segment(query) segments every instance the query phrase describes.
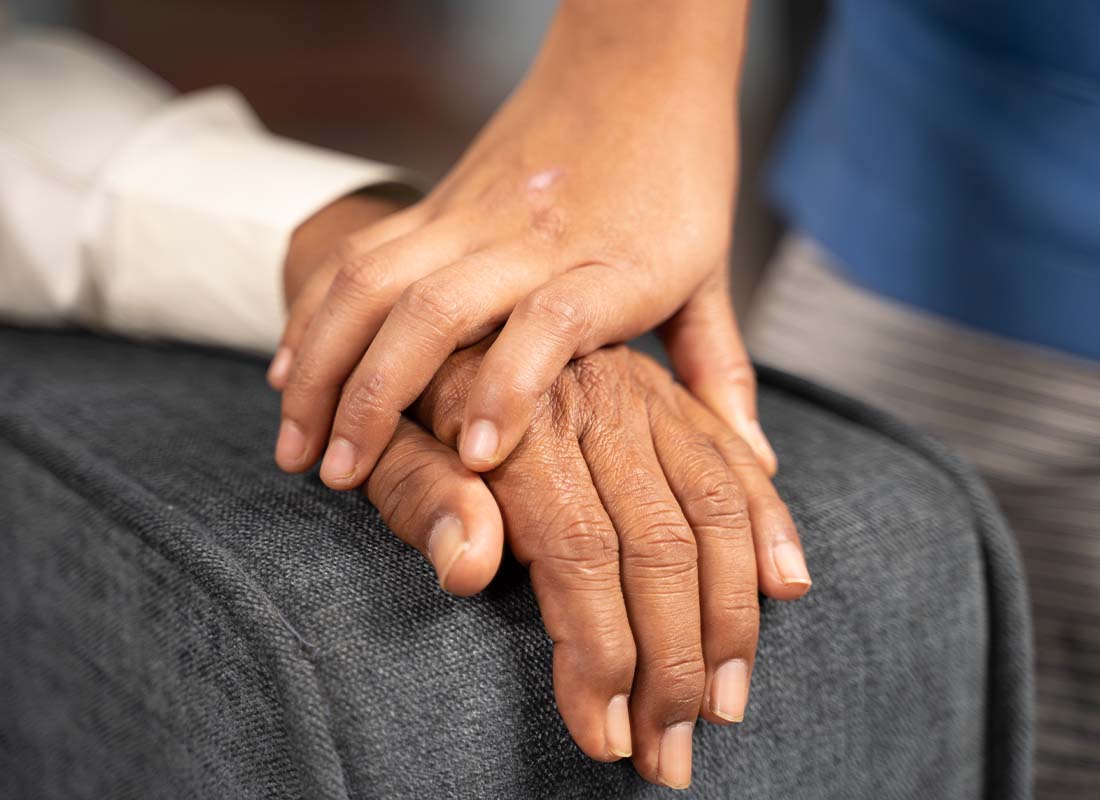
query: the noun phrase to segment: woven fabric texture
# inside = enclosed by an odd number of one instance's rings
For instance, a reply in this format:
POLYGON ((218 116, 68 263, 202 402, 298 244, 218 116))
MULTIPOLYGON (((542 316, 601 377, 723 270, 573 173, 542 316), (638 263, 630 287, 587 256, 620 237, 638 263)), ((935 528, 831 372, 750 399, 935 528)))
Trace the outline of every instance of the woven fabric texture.
MULTIPOLYGON (((87 334, 0 330, 0 797, 61 798, 600 798, 668 796, 638 778, 629 764, 591 763, 573 745, 553 706, 549 643, 523 570, 509 560, 487 592, 465 600, 444 595, 421 556, 395 539, 361 495, 329 492, 313 475, 285 477, 271 463, 278 403, 263 381, 263 365, 243 355, 165 345, 140 345, 87 334)), ((791 604, 763 601, 760 646, 746 721, 732 727, 697 726, 692 798, 820 798, 1029 798, 1031 775, 1030 633, 1020 566, 1010 537, 982 485, 941 446, 876 411, 787 375, 764 370, 761 393, 763 420, 783 466, 777 482, 801 529, 815 584, 807 598, 791 604)))

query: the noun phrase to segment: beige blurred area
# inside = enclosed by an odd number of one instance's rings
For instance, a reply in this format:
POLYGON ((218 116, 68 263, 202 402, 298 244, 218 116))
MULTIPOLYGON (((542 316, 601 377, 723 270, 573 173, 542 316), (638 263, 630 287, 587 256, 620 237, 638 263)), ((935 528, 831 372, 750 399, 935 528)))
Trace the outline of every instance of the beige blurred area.
MULTIPOLYGON (((21 22, 75 26, 121 49, 183 91, 224 83, 240 89, 267 125, 282 134, 361 155, 410 166, 433 180, 441 176, 521 77, 557 4, 554 0, 9 0, 7 12, 21 22)), ((778 238, 780 225, 762 201, 762 181, 768 152, 822 18, 823 0, 771 0, 754 4, 742 99, 743 167, 735 240, 733 283, 738 306, 743 311, 778 238)))

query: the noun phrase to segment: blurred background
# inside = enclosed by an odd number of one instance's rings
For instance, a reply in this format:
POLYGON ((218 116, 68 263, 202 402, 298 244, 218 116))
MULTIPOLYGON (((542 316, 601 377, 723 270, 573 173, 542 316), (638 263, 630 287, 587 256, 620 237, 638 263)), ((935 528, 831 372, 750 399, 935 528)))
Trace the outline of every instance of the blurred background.
MULTIPOLYGON (((81 29, 129 54, 183 92, 224 83, 239 88, 271 130, 297 139, 411 167, 432 179, 441 177, 525 72, 557 3, 553 0, 135 0, 13 0, 7 10, 20 22, 63 25, 81 29)), ((743 311, 778 238, 780 226, 761 201, 760 183, 769 148, 822 19, 824 0, 773 0, 754 4, 742 99, 742 182, 735 236, 734 294, 743 311)))

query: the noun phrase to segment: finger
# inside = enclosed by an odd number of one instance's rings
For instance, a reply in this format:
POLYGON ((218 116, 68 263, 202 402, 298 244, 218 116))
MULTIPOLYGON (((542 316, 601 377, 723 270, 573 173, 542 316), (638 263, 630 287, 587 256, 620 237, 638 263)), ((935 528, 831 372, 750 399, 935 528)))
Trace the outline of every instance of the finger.
POLYGON ((319 268, 305 283, 300 289, 288 312, 288 317, 280 343, 275 352, 267 373, 267 379, 270 386, 277 391, 284 391, 299 347, 306 330, 323 301, 337 270, 335 264, 328 264, 319 268))
POLYGON ((644 276, 635 276, 632 282, 624 280, 621 272, 603 265, 594 264, 572 270, 539 287, 518 304, 483 361, 468 398, 459 445, 464 464, 477 471, 489 470, 503 461, 521 439, 530 424, 536 404, 571 359, 588 353, 599 347, 640 333, 646 326, 640 321, 662 311, 647 289, 644 276))
MULTIPOLYGON (((284 389, 297 351, 310 321, 323 300, 326 292, 340 266, 335 258, 331 258, 308 272, 309 276, 302 285, 291 285, 289 264, 286 271, 286 296, 288 300, 288 319, 267 374, 268 383, 279 392, 284 389)), ((363 252, 368 252, 423 225, 424 215, 420 206, 413 206, 385 217, 354 236, 355 246, 363 252)))
POLYGON ((751 445, 754 454, 770 476, 777 470, 777 459, 760 426, 757 415, 755 373, 742 342, 729 295, 726 271, 722 270, 714 274, 662 328, 661 335, 675 372, 692 393, 751 445))
MULTIPOLYGON (((636 770, 649 781, 684 789, 691 781, 692 735, 704 692, 705 667, 702 649, 696 540, 663 476, 645 420, 644 404, 636 413, 628 419, 606 414, 582 434, 581 446, 597 490, 619 535, 623 589, 638 656, 630 709, 636 770)), ((592 402, 599 409, 622 408, 622 397, 617 404, 592 402)))
POLYGON ((618 538, 594 488, 575 439, 563 434, 518 449, 513 459, 486 477, 502 508, 512 550, 522 563, 528 564, 532 584, 548 634, 554 643, 553 664, 555 696, 563 721, 581 750, 594 759, 608 761, 632 755, 630 697, 635 665, 635 648, 620 583, 618 538), (555 464, 553 474, 544 468, 547 462, 555 464))
POLYGON ((434 567, 442 587, 451 593, 464 596, 476 593, 487 585, 499 567, 503 543, 503 523, 496 503, 481 477, 465 468, 455 453, 413 422, 403 418, 367 484, 366 493, 386 523, 402 540, 421 551, 434 567))
POLYGON ((735 475, 710 437, 687 422, 666 399, 655 393, 649 397, 649 416, 657 455, 669 485, 693 531, 697 543, 703 652, 707 672, 702 715, 714 723, 740 722, 744 716, 759 629, 756 561, 745 495, 735 475))
POLYGON ((409 285, 402 293, 343 390, 333 424, 329 446, 321 466, 320 478, 332 488, 351 488, 368 476, 382 448, 392 435, 401 412, 419 396, 453 351, 479 340, 500 325, 518 300, 545 281, 550 267, 534 254, 514 248, 497 248, 474 253, 409 285))
POLYGON ((309 468, 320 454, 327 439, 342 386, 361 357, 403 288, 443 264, 452 262, 462 256, 467 245, 461 227, 441 220, 362 255, 354 247, 344 251, 337 261, 341 264, 297 351, 283 395, 281 428, 276 448, 276 462, 284 471, 299 472, 309 468))
MULTIPOLYGON (((554 646, 554 681, 557 703, 571 735, 588 756, 606 761, 632 753, 628 699, 634 670, 635 650, 620 586, 615 534, 578 450, 575 433, 570 429, 549 432, 536 430, 503 466, 484 476, 501 507, 511 547, 517 558, 530 566, 532 583, 554 646)), ((456 440, 466 391, 489 344, 481 342, 452 356, 414 406, 419 419, 442 441, 452 445, 456 440)), ((547 415, 564 427, 572 422, 547 415)))
POLYGON ((786 505, 780 497, 768 475, 763 470, 751 449, 742 439, 717 422, 687 398, 680 406, 683 413, 700 429, 709 431, 724 459, 733 471, 744 492, 750 517, 760 590, 768 597, 779 600, 794 600, 806 594, 812 585, 797 528, 786 505))

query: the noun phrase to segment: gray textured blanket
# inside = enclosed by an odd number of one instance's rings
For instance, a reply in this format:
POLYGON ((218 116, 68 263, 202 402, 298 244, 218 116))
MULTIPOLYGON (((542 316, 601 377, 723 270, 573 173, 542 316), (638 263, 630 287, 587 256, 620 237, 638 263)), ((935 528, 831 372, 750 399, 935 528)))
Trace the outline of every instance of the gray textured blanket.
MULTIPOLYGON (((394 539, 362 496, 332 493, 311 476, 282 476, 270 461, 278 399, 263 383, 263 365, 244 356, 171 346, 140 345, 81 334, 0 329, 0 798, 227 798, 646 797, 672 794, 642 782, 628 764, 591 763, 573 746, 553 707, 548 642, 523 571, 509 561, 487 592, 467 600, 444 595, 419 555, 394 539)), ((777 482, 801 529, 816 584, 807 598, 791 605, 764 601, 759 654, 745 723, 727 728, 698 725, 692 796, 721 798, 997 798, 1030 798, 1030 637, 1021 572, 1010 536, 981 486, 945 449, 875 411, 797 380, 765 369, 761 396, 764 423, 784 465, 777 482)))

